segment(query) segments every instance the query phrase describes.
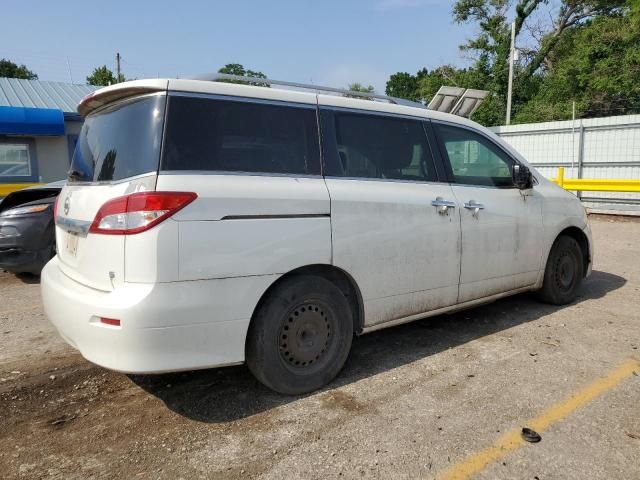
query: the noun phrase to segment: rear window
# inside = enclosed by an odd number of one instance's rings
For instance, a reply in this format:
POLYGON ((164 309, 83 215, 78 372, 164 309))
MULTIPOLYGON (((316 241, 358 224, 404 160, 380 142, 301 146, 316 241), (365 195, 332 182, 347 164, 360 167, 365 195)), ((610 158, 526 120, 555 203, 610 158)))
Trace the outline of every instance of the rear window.
POLYGON ((172 171, 179 170, 271 173, 278 174, 320 174, 317 120, 314 107, 278 105, 249 101, 235 101, 177 96, 171 96, 169 100, 163 156, 161 170, 172 171))
POLYGON ((69 182, 115 181, 158 170, 166 95, 153 95, 117 103, 90 115, 86 118, 76 145, 69 173, 69 182))

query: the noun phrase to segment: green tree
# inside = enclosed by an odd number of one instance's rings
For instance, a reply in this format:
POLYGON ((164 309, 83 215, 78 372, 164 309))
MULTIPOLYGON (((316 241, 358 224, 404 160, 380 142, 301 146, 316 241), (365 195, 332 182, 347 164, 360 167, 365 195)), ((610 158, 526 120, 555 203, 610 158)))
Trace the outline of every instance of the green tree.
POLYGON ((392 75, 387 83, 386 94, 428 102, 442 85, 482 89, 490 92, 474 115, 474 120, 486 125, 501 125, 505 118, 511 42, 511 21, 515 24, 516 42, 521 56, 514 66, 514 79, 512 105, 513 121, 546 120, 565 118, 571 115, 571 103, 574 99, 583 115, 603 114, 609 111, 635 111, 638 85, 637 50, 640 43, 633 27, 640 24, 640 0, 557 0, 456 0, 452 11, 455 22, 475 25, 478 34, 459 47, 473 58, 473 64, 467 69, 444 65, 430 71, 423 69, 414 76, 403 71, 392 75))
POLYGON ((425 68, 423 68, 414 75, 404 72, 399 72, 390 76, 390 78, 387 82, 385 90, 385 93, 390 96, 407 99, 412 101, 421 102, 425 100, 424 95, 420 91, 419 86, 422 79, 431 73, 425 68))
POLYGON ((120 75, 117 79, 113 72, 105 65, 101 66, 102 67, 97 67, 93 70, 92 74, 86 77, 86 80, 89 85, 100 86, 106 86, 127 81, 122 73, 120 75))
POLYGON ((450 65, 443 65, 431 71, 423 70, 420 77, 417 81, 417 96, 428 103, 442 85, 468 88, 483 88, 487 81, 488 75, 483 73, 481 69, 477 68, 464 68, 460 69, 450 65))
MULTIPOLYGON (((465 44, 461 46, 462 50, 472 53, 476 59, 474 68, 487 74, 487 81, 484 88, 492 92, 493 98, 482 105, 474 117, 487 125, 503 124, 506 106, 511 28, 510 11, 514 10, 513 22, 515 23, 516 43, 522 44, 521 34, 526 33, 533 39, 533 45, 522 49, 523 54, 515 66, 512 111, 516 113, 538 94, 547 72, 552 66, 552 54, 564 37, 574 30, 582 28, 596 17, 618 17, 626 9, 624 0, 560 0, 559 8, 554 8, 554 4, 545 0, 458 0, 453 8, 454 20, 459 23, 471 23, 477 25, 479 33, 465 44), (538 20, 534 28, 527 23, 538 13, 538 20), (547 22, 541 22, 539 18, 550 18, 547 22)), ((545 107, 548 113, 552 111, 545 107)))
MULTIPOLYGON (((366 93, 375 93, 375 89, 372 85, 364 86, 362 83, 355 82, 348 85, 348 90, 353 92, 366 93)), ((353 98, 357 98, 371 100, 374 98, 363 95, 353 95, 345 94, 345 96, 353 98)))
MULTIPOLYGON (((470 23, 478 26, 478 34, 459 47, 476 58, 472 68, 484 79, 482 88, 490 91, 491 97, 485 100, 474 116, 474 119, 487 125, 503 124, 506 107, 511 30, 509 14, 513 6, 512 0, 458 0, 454 5, 453 12, 454 20, 458 23, 470 23)), ((546 0, 516 0, 514 19, 516 38, 519 36, 527 20, 541 5, 546 4, 546 0)), ((527 100, 530 95, 526 91, 526 82, 519 73, 514 88, 512 108, 527 100)), ((520 65, 516 65, 516 70, 520 73, 520 65)), ((468 88, 468 85, 460 85, 468 88)))
POLYGON ((551 29, 542 38, 537 49, 530 57, 522 73, 525 78, 529 78, 536 73, 541 66, 548 61, 551 54, 563 37, 565 32, 574 30, 589 21, 601 17, 619 17, 632 4, 638 0, 562 0, 558 13, 552 22, 551 29))
MULTIPOLYGON (((484 89, 490 80, 490 74, 480 61, 476 66, 469 68, 459 68, 449 65, 444 65, 430 71, 424 67, 414 75, 404 72, 391 75, 385 90, 388 95, 428 104, 441 86, 456 86, 466 88, 484 89)), ((479 110, 474 113, 474 119, 483 123, 489 122, 496 113, 504 112, 504 108, 500 108, 493 97, 488 97, 484 101, 479 110), (488 107, 483 106, 488 103, 488 107)))
MULTIPOLYGON (((231 75, 248 77, 257 78, 262 78, 266 79, 267 77, 263 72, 259 71, 254 71, 250 69, 245 69, 243 65, 235 63, 233 64, 227 64, 218 70, 218 73, 221 73, 231 75)), ((230 83, 247 84, 252 85, 269 87, 269 83, 259 82, 251 82, 236 80, 218 80, 220 81, 230 83)))
POLYGON ((0 77, 13 78, 25 79, 32 80, 38 79, 38 75, 32 71, 27 68, 24 64, 19 65, 7 59, 0 59, 0 77))
POLYGON ((397 72, 399 73, 392 74, 386 84, 385 93, 390 96, 415 101, 419 100, 417 91, 418 87, 418 77, 407 72, 397 72))
MULTIPOLYGON (((491 81, 491 75, 489 70, 482 62, 478 62, 474 67, 466 68, 457 68, 447 64, 431 71, 421 70, 422 74, 418 80, 417 95, 427 105, 442 85, 485 90, 491 81)), ((479 108, 473 115, 473 119, 483 124, 495 124, 497 118, 504 118, 505 106, 496 95, 491 93, 485 98, 479 108)))
POLYGON ((549 68, 545 71, 537 93, 520 110, 515 118, 515 122, 528 122, 569 119, 572 115, 572 102, 576 102, 576 113, 578 117, 598 117, 640 112, 640 22, 632 10, 613 15, 600 16, 569 30, 557 43, 549 58, 549 68))

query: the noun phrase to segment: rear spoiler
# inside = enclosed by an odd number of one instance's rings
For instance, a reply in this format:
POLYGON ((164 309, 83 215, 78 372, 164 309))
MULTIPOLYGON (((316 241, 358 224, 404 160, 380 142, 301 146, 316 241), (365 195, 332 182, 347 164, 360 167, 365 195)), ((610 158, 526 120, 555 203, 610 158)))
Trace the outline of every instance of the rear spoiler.
POLYGON ((78 105, 77 110, 80 115, 85 116, 97 109, 105 105, 121 99, 142 94, 166 91, 168 88, 168 80, 161 80, 139 80, 124 82, 99 89, 89 94, 82 99, 78 105))

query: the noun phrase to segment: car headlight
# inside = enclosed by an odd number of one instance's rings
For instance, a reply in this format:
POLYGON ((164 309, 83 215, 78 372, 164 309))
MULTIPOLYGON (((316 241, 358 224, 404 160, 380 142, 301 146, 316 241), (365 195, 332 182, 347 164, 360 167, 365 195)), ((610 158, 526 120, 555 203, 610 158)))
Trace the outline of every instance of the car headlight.
POLYGON ((23 215, 43 212, 49 208, 49 204, 41 204, 39 205, 34 205, 21 207, 11 208, 0 213, 0 217, 11 217, 23 215))

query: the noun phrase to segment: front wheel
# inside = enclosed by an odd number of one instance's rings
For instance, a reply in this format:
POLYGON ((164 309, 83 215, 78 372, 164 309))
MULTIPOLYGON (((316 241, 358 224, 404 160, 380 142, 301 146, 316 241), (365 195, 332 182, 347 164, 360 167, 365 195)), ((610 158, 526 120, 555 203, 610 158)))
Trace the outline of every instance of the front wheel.
POLYGON ((254 316, 248 334, 246 346, 246 363, 256 378, 268 387, 282 394, 302 394, 318 389, 333 380, 345 363, 351 346, 353 333, 351 309, 344 295, 335 285, 321 277, 302 275, 286 279, 271 292, 254 316))
POLYGON ((539 293, 540 299, 547 303, 558 305, 564 305, 572 302, 576 297, 584 276, 583 252, 577 241, 571 237, 563 235, 556 239, 549 255, 545 271, 543 286, 539 293))

